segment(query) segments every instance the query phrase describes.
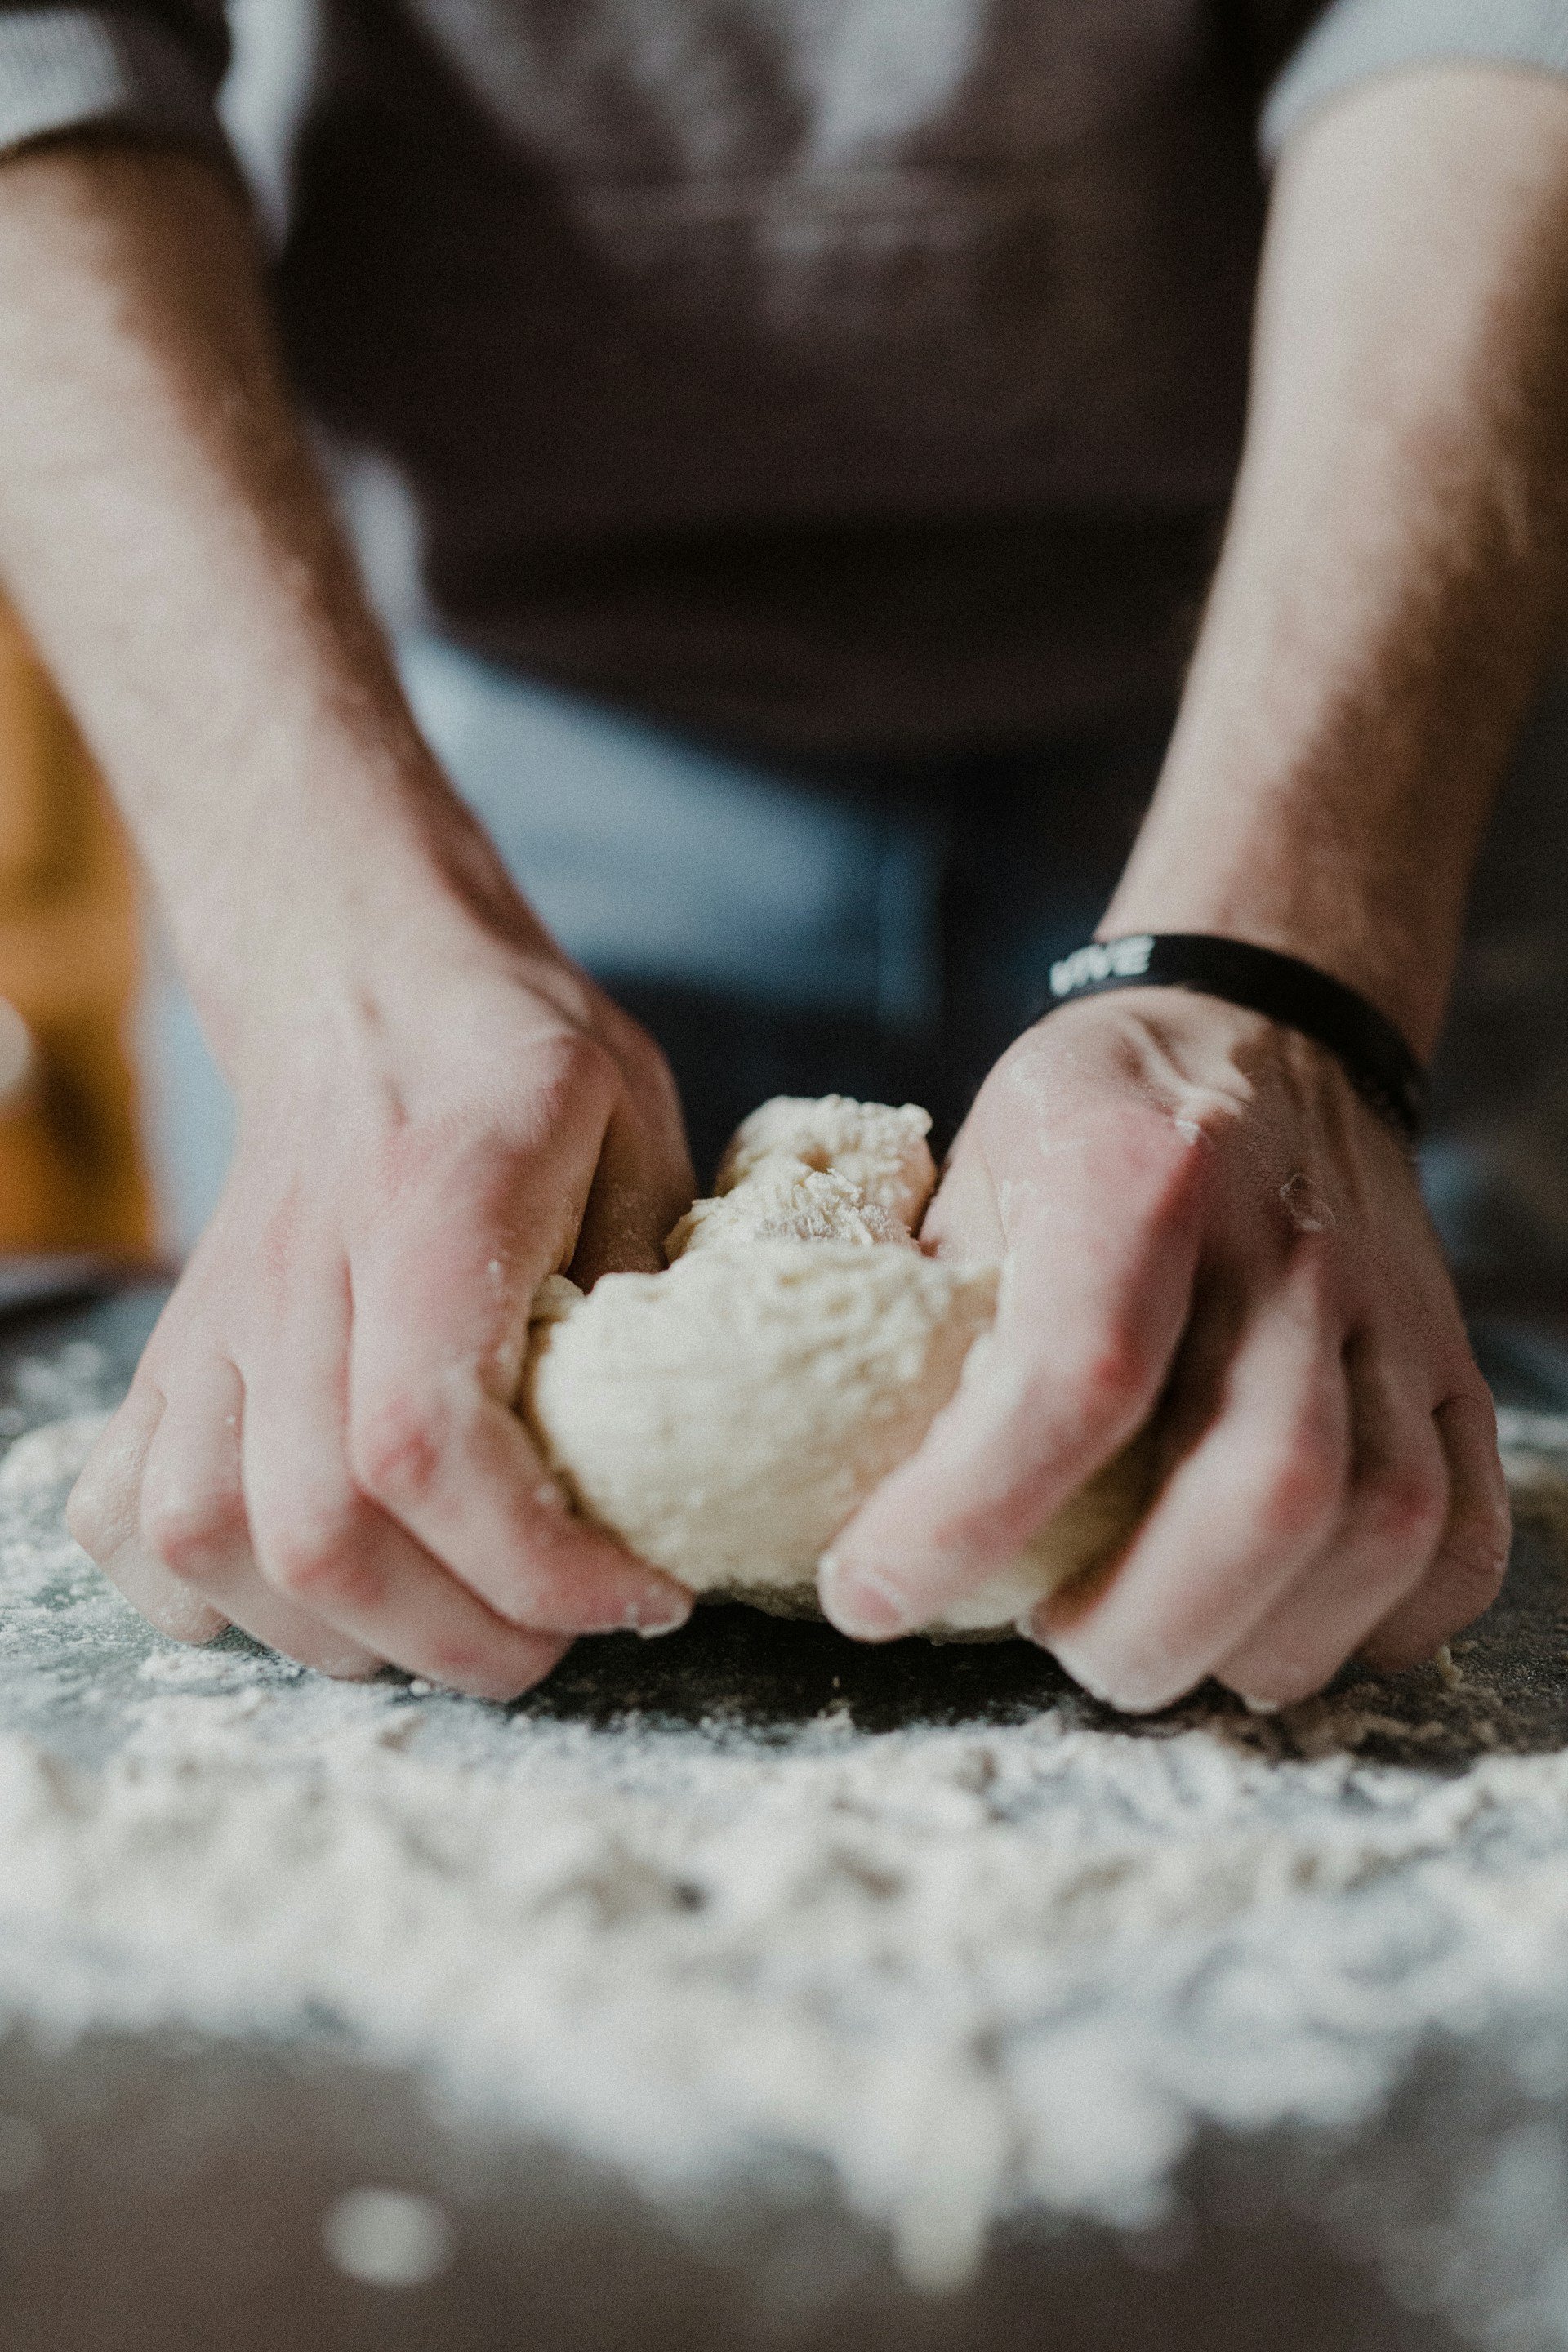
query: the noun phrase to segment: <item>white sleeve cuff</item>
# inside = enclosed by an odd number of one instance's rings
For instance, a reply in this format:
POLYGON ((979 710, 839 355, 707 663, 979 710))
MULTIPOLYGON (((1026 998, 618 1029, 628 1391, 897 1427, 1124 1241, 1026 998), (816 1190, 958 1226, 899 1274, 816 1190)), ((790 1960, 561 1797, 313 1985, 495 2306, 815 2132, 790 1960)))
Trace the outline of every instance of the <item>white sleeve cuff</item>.
POLYGON ((214 106, 223 68, 224 42, 217 40, 183 35, 148 13, 76 6, 47 6, 20 9, 0 6, 0 152, 35 140, 79 129, 115 129, 154 142, 197 148, 226 160, 229 152, 214 106))
POLYGON ((1487 63, 1568 76, 1568 0, 1333 0, 1274 83, 1262 118, 1261 142, 1269 162, 1299 122, 1331 99, 1369 79, 1420 66, 1460 62, 1487 63))

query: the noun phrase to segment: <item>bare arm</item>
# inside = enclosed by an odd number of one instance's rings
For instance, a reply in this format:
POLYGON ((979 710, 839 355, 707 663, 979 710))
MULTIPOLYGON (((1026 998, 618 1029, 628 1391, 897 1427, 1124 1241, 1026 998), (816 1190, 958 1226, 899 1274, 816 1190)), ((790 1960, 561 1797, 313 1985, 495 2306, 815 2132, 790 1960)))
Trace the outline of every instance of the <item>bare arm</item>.
POLYGON ((509 1408, 538 1279, 572 1260, 653 1264, 658 1237, 689 1196, 689 1174, 669 1078, 648 1041, 563 958, 524 907, 417 736, 289 406, 238 202, 214 167, 176 156, 80 142, 0 164, 0 567, 125 808, 158 888, 208 1034, 239 1096, 240 1142, 231 1182, 74 1501, 72 1524, 130 1597, 171 1631, 206 1634, 227 1618, 310 1662, 361 1672, 384 1660, 498 1696, 538 1679, 578 1631, 679 1622, 688 1596, 567 1516, 509 1408))
POLYGON ((1440 1026, 1479 836, 1502 766, 1563 615, 1568 563, 1568 89, 1546 79, 1449 69, 1364 89, 1304 126, 1282 162, 1273 201, 1260 296, 1247 443, 1222 561, 1160 790, 1106 921, 1109 929, 1208 928, 1308 953, 1374 997, 1426 1054, 1440 1026))
POLYGON ((131 817, 222 1063, 232 1076, 275 1023, 280 986, 310 998, 312 947, 340 912, 347 866, 367 913, 374 904, 397 950, 394 917, 447 899, 460 923, 479 900, 531 947, 540 942, 417 735, 292 413, 260 291, 258 257, 236 194, 205 162, 82 142, 0 164, 0 398, 7 425, 0 481, 0 566, 131 817))
MULTIPOLYGON (((987 1377, 968 1384, 918 1457, 873 1497, 840 1544, 831 1607, 847 1627, 885 1635, 925 1619, 1002 1560, 1163 1402, 1174 1461, 1145 1528, 1114 1571, 1039 1612, 1034 1629, 1090 1686, 1130 1706, 1161 1706, 1210 1672, 1262 1702, 1303 1696, 1359 1646, 1390 1664, 1419 1657, 1492 1597, 1508 1528, 1489 1407, 1405 1159, 1326 1055, 1292 1034, 1199 995, 1132 991, 1064 1010, 1014 1045, 980 1095, 927 1226, 929 1244, 1005 1257, 1004 1304, 987 1377)), ((1568 460, 1568 88, 1556 81, 1458 68, 1373 83, 1300 130, 1279 172, 1267 244, 1247 452, 1223 558, 1162 784, 1102 931, 1209 929, 1296 951, 1364 990, 1427 1051, 1441 1022, 1475 851, 1502 762, 1563 614, 1568 460)))

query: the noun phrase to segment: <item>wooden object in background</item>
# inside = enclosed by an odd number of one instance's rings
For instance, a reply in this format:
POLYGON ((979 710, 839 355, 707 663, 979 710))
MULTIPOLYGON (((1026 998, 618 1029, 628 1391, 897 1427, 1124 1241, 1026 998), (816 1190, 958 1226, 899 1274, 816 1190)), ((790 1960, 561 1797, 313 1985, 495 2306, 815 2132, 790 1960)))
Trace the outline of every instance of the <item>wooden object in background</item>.
POLYGON ((138 1144, 132 1076, 124 1040, 138 974, 137 881, 121 828, 74 726, 13 617, 0 605, 0 1251, 102 1250, 139 1255, 149 1245, 149 1200, 138 1144))

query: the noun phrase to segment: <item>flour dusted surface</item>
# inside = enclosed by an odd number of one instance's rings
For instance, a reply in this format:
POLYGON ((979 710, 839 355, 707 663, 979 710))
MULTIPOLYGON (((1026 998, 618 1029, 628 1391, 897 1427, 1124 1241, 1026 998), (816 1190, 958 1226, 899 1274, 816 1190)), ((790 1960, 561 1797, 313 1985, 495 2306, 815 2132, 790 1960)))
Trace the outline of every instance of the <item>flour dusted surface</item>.
MULTIPOLYGON (((216 2032, 333 2032, 343 2047, 418 2068, 439 2095, 610 2161, 656 2194, 762 2176, 775 2155, 816 2158, 852 2209, 889 2230, 906 2271, 935 2285, 963 2276, 999 2216, 1037 2208, 1137 2224, 1162 2212, 1180 2156, 1201 2124, 1352 2126, 1373 2113, 1426 2032, 1547 2029, 1545 2047, 1568 2045, 1568 1759, 1491 1754, 1443 1774, 1365 1760, 1356 1747, 1402 1728, 1378 1685, 1264 1725, 1191 1709, 1163 1730, 1117 1731, 1071 1698, 1018 1720, 868 1734, 839 1711, 789 1731, 633 1717, 598 1725, 379 1686, 335 1688, 232 1642, 203 1653, 164 1645, 122 1609, 59 1531, 58 1507, 90 1424, 23 1440, 0 1478, 0 2011, 58 2029, 183 2021, 216 2032)), ((1495 1719, 1469 1654, 1452 1691, 1430 1675, 1418 1685, 1436 1734, 1495 1719)))

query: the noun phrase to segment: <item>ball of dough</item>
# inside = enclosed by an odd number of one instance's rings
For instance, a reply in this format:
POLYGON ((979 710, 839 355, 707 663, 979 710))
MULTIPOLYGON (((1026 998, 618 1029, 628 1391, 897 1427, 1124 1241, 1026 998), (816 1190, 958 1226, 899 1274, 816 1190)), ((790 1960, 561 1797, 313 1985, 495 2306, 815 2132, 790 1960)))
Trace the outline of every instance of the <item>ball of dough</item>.
POLYGON ((973 1341, 993 1320, 995 1270, 950 1267, 912 1250, 763 1239, 741 1253, 692 1252, 662 1275, 606 1275, 585 1299, 554 1291, 543 1303, 550 1318, 531 1358, 527 1410, 554 1467, 590 1516, 618 1531, 634 1549, 700 1591, 813 1592, 817 1561, 864 1496, 918 1444, 941 1402, 952 1393, 973 1341))
MULTIPOLYGON (((734 1594, 790 1613, 816 1613, 819 1560, 863 1498, 919 1445, 994 1318, 998 1269, 924 1256, 910 1233, 934 1184, 924 1113, 833 1098, 817 1105, 783 1097, 751 1116, 730 1146, 715 1199, 698 1202, 669 1236, 670 1268, 660 1275, 605 1275, 586 1297, 560 1276, 543 1286, 535 1307, 521 1406, 546 1457, 579 1508, 699 1592, 734 1594)), ((1128 1452, 1060 1512, 1022 1556, 926 1631, 976 1635, 1009 1630, 1048 1591, 1118 1548, 1143 1510, 1151 1485, 1147 1447, 1128 1452)))

